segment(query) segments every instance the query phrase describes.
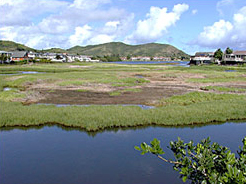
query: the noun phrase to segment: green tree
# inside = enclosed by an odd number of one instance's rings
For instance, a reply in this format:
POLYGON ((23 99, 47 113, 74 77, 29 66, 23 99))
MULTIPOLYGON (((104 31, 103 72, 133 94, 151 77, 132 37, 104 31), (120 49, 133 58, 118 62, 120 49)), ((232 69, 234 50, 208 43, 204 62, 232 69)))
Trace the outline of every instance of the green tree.
POLYGON ((127 55, 127 60, 130 60, 131 58, 131 56, 129 55, 127 55))
POLYGON ((3 63, 7 61, 8 60, 8 56, 6 54, 2 54, 1 53, 0 58, 1 63, 3 63))
POLYGON ((232 54, 233 52, 233 50, 228 47, 227 46, 225 53, 228 54, 232 54))
POLYGON ((221 49, 220 48, 217 50, 216 51, 214 54, 214 58, 215 58, 221 61, 223 56, 223 53, 221 49))
POLYGON ((239 147, 238 156, 233 153, 226 147, 222 146, 217 143, 211 143, 209 138, 203 140, 195 145, 192 140, 188 143, 184 143, 184 141, 179 138, 174 142, 170 141, 170 146, 168 147, 174 154, 176 160, 169 160, 161 156, 165 153, 160 145, 160 140, 154 139, 149 145, 144 142, 139 146, 141 147, 135 146, 135 150, 141 151, 141 154, 152 153, 165 162, 172 164, 174 169, 179 172, 180 176, 185 183, 188 180, 190 180, 192 184, 213 184, 217 183, 240 184, 246 183, 246 137, 242 140, 243 144, 243 147, 239 147))
POLYGON ((56 56, 57 61, 58 60, 62 59, 62 58, 58 53, 56 56))

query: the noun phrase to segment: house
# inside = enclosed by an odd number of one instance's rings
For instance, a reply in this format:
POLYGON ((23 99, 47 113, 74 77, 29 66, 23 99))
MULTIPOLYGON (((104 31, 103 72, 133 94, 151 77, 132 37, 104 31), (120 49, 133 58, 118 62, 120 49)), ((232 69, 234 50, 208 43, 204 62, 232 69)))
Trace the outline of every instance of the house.
POLYGON ((0 63, 6 63, 4 62, 9 63, 10 62, 10 58, 12 54, 11 52, 1 51, 0 52, 0 63))
POLYGON ((135 57, 131 57, 131 60, 134 61, 150 61, 151 59, 151 57, 143 56, 139 56, 135 57))
POLYGON ((171 58, 169 57, 160 56, 157 56, 153 57, 153 60, 156 61, 171 61, 171 58))
POLYGON ((28 52, 24 51, 16 51, 15 53, 14 51, 11 57, 11 60, 14 61, 19 61, 28 60, 28 52))
POLYGON ((28 51, 28 58, 33 59, 37 58, 37 56, 38 58, 40 54, 35 52, 30 51, 29 53, 28 51))
POLYGON ((208 64, 214 62, 214 53, 212 52, 198 52, 193 56, 191 56, 190 60, 190 64, 196 64, 194 65, 204 64, 208 64))
POLYGON ((224 54, 224 55, 223 59, 226 64, 231 64, 242 63, 246 63, 246 51, 235 51, 231 54, 224 54))
POLYGON ((79 55, 67 54, 68 63, 69 62, 79 61, 83 62, 83 61, 87 62, 91 62, 91 60, 92 62, 91 57, 84 55, 79 55))

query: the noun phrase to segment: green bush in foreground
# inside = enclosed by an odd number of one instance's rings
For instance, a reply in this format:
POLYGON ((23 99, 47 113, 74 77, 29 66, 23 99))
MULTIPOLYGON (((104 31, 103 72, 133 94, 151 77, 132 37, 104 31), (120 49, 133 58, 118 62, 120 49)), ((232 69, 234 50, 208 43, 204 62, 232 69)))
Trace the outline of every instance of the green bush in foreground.
POLYGON ((141 154, 152 153, 165 162, 173 164, 173 169, 179 172, 180 176, 185 183, 187 180, 190 180, 192 184, 206 184, 210 183, 214 184, 220 183, 237 184, 241 184, 246 183, 246 137, 242 140, 243 144, 243 147, 239 147, 238 157, 233 153, 226 147, 222 146, 217 143, 211 143, 209 138, 202 140, 199 144, 194 145, 193 141, 186 143, 179 138, 176 142, 171 141, 169 149, 174 153, 175 161, 166 159, 160 155, 165 153, 161 147, 158 139, 153 140, 150 145, 146 144, 145 142, 141 143, 140 147, 136 146, 135 147, 136 150, 141 151, 141 154))

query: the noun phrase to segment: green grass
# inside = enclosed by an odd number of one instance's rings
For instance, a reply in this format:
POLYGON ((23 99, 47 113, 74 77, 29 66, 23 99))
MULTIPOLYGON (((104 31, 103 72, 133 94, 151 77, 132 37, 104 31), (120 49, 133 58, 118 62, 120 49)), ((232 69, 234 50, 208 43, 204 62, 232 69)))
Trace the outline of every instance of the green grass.
POLYGON ((87 92, 89 90, 85 89, 78 89, 75 91, 82 92, 87 92))
POLYGON ((23 93, 20 93, 20 91, 16 89, 12 89, 8 91, 4 91, 0 92, 0 101, 10 101, 18 99, 24 98, 27 96, 23 93))
POLYGON ((230 87, 216 86, 204 86, 206 87, 202 87, 199 89, 206 90, 211 90, 223 92, 246 92, 246 89, 240 88, 230 87))
POLYGON ((246 119, 246 103, 245 99, 233 99, 222 100, 210 102, 191 103, 185 106, 176 104, 171 104, 167 106, 157 108, 148 110, 144 110, 139 107, 129 106, 90 106, 86 107, 78 106, 61 107, 40 105, 36 105, 24 106, 20 103, 16 102, 6 102, 0 101, 0 127, 24 126, 41 125, 48 123, 53 123, 71 127, 77 127, 86 129, 88 131, 94 131, 102 129, 117 127, 128 127, 144 125, 161 125, 172 126, 194 124, 200 124, 218 121, 223 121, 241 119, 246 119))
POLYGON ((230 94, 217 94, 213 93, 197 92, 193 92, 189 93, 182 95, 173 96, 169 98, 165 98, 161 100, 160 99, 159 106, 170 105, 177 104, 175 105, 180 105, 185 106, 183 105, 188 105, 196 103, 201 103, 206 102, 219 103, 222 101, 241 100, 246 100, 246 96, 242 95, 230 94))
POLYGON ((111 96, 117 96, 121 95, 121 91, 113 91, 108 94, 111 96))

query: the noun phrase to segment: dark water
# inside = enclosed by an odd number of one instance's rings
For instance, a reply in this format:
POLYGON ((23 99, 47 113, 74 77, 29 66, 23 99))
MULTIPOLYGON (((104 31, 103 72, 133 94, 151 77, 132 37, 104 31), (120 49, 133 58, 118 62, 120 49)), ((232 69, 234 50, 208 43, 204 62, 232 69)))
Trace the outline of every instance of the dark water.
MULTIPOLYGON (((182 182, 178 177, 177 173, 173 171, 172 166, 163 162, 153 155, 147 155, 141 156, 133 147, 144 141, 148 142, 154 138, 159 138, 162 142, 164 148, 170 140, 176 140, 178 136, 186 141, 193 140, 196 142, 206 137, 210 136, 212 140, 229 147, 235 152, 241 144, 242 137, 246 136, 246 123, 226 123, 197 127, 174 128, 156 127, 122 130, 111 130, 95 133, 88 133, 78 129, 67 129, 55 126, 47 126, 38 128, 22 129, 13 129, 11 130, 1 129, 0 134, 0 184, 45 184, 49 183, 70 184, 76 184, 80 183, 87 184, 107 184, 111 183, 124 184, 181 184, 182 182)), ((171 154, 167 151, 166 157, 171 158, 171 154)))
POLYGON ((120 61, 118 62, 110 62, 108 63, 119 64, 131 64, 129 65, 134 64, 166 64, 172 66, 182 66, 187 67, 191 66, 187 64, 190 62, 186 61, 120 61))

